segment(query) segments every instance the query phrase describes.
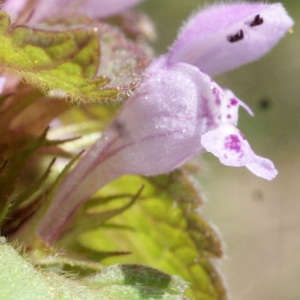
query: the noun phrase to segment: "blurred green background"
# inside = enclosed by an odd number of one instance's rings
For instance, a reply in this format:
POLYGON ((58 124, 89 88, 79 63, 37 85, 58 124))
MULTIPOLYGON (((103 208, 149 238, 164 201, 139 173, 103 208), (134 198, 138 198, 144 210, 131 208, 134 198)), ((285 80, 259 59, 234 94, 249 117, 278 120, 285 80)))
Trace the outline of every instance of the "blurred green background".
MULTIPOLYGON (((199 180, 207 199, 204 208, 205 215, 218 227, 225 245, 226 256, 219 264, 223 272, 234 300, 275 300, 279 299, 292 300, 300 300, 300 184, 299 180, 300 168, 300 58, 300 0, 283 0, 282 3, 295 21, 294 32, 286 36, 273 51, 257 62, 214 78, 220 85, 230 89, 253 109, 255 116, 251 117, 241 110, 239 128, 245 135, 256 153, 271 159, 279 171, 277 178, 271 182, 256 177, 245 168, 232 168, 221 165, 218 160, 210 154, 201 155, 205 159, 207 171, 200 176, 199 180)), ((180 26, 190 13, 205 4, 203 0, 147 0, 140 7, 154 20, 158 34, 158 39, 155 43, 157 54, 164 53, 173 42, 180 26)), ((216 1, 204 1, 208 4, 216 1)))

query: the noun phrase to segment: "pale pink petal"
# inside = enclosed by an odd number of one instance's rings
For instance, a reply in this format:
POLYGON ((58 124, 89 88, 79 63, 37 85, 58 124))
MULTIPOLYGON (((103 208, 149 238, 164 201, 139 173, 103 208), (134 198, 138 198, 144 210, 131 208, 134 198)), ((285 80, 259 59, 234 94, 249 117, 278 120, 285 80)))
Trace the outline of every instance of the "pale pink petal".
POLYGON ((88 0, 90 1, 85 1, 82 7, 84 12, 93 17, 106 17, 120 13, 125 10, 145 0, 88 0))
POLYGON ((293 25, 293 21, 287 14, 283 6, 279 3, 274 4, 260 3, 252 2, 254 3, 241 3, 221 4, 210 6, 205 10, 194 15, 186 24, 182 29, 177 41, 171 49, 169 55, 169 62, 185 62, 197 66, 203 71, 212 76, 235 68, 255 60, 268 52, 285 34, 293 25))
POLYGON ((208 132, 201 136, 201 142, 204 147, 207 151, 212 153, 219 158, 220 162, 226 165, 238 167, 245 166, 256 175, 271 181, 277 174, 277 171, 271 161, 265 158, 256 155, 251 148, 249 144, 243 135, 238 129, 231 125, 223 125, 216 129, 208 132))
POLYGON ((277 176, 278 172, 275 168, 273 162, 268 159, 258 156, 254 155, 253 158, 253 162, 251 163, 246 164, 246 167, 254 174, 259 177, 266 178, 264 179, 271 180, 273 179, 277 176))
POLYGON ((18 17, 18 16, 24 8, 26 4, 29 1, 25 0, 5 0, 5 1, 0 8, 9 13, 13 20, 14 19, 18 17))
POLYGON ((232 125, 236 126, 238 123, 238 111, 240 106, 244 108, 252 117, 253 113, 251 109, 243 102, 234 95, 232 91, 227 89, 222 91, 222 90, 219 86, 219 90, 221 90, 223 95, 222 94, 222 99, 220 107, 220 117, 221 115, 220 121, 223 123, 232 125))
POLYGON ((103 18, 108 17, 112 15, 120 13, 125 10, 143 1, 144 0, 54 0, 50 1, 38 0, 35 6, 34 12, 31 18, 30 22, 35 22, 60 12, 60 11, 71 12, 75 12, 87 15, 91 17, 96 17, 103 18))

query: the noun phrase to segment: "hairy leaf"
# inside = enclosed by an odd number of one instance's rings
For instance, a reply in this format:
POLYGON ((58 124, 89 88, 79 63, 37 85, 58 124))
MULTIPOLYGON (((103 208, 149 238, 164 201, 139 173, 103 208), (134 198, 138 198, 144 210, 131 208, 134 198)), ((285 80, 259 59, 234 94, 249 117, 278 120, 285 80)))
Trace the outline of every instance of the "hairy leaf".
POLYGON ((35 300, 44 299, 81 300, 100 299, 107 300, 111 299, 128 300, 157 300, 161 299, 178 300, 187 299, 182 295, 187 285, 177 278, 165 274, 154 269, 136 265, 125 265, 113 266, 102 272, 89 277, 78 279, 72 279, 62 275, 58 275, 53 272, 39 270, 32 265, 29 261, 25 259, 7 243, 2 243, 0 246, 0 281, 1 299, 6 300, 10 299, 35 300))
POLYGON ((90 277, 83 282, 89 287, 94 288, 102 288, 101 291, 108 299, 124 299, 133 300, 146 299, 150 300, 159 299, 181 300, 188 299, 184 296, 184 292, 187 286, 183 281, 178 278, 167 275, 155 269, 150 268, 138 265, 116 265, 109 268, 103 272, 90 277))
POLYGON ((0 67, 5 70, 17 73, 23 77, 26 81, 35 85, 40 89, 56 97, 69 98, 76 100, 90 101, 95 100, 102 100, 116 97, 119 91, 118 88, 104 88, 110 81, 106 76, 99 76, 95 77, 98 69, 100 52, 99 47, 99 40, 97 36, 97 31, 89 29, 75 29, 63 31, 50 31, 31 28, 24 26, 17 26, 11 29, 9 17, 5 12, 0 11, 0 40, 1 44, 0 63, 0 67))

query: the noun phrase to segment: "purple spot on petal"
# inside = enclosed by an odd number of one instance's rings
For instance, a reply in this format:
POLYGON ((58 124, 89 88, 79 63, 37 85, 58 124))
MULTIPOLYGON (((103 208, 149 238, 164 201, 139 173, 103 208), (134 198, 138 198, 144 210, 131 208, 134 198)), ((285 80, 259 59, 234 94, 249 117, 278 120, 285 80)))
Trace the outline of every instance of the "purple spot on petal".
POLYGON ((237 99, 233 98, 230 99, 230 104, 235 106, 235 105, 239 104, 238 103, 237 99))
POLYGON ((240 152, 241 150, 241 143, 239 137, 236 135, 230 135, 226 137, 224 145, 225 147, 225 149, 233 150, 237 152, 240 152))
POLYGON ((227 119, 231 119, 232 116, 229 114, 227 115, 227 119))
POLYGON ((213 95, 215 95, 215 103, 218 105, 222 104, 221 103, 220 95, 220 91, 216 88, 213 88, 212 91, 213 95))

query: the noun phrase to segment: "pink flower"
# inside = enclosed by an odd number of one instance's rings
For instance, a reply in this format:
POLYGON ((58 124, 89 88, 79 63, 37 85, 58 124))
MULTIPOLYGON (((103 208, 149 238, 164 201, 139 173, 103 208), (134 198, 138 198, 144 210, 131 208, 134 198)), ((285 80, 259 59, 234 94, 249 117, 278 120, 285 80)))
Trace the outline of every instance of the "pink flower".
POLYGON ((236 127, 238 119, 238 109, 241 105, 252 115, 252 111, 229 90, 224 90, 213 81, 206 73, 211 75, 226 71, 258 58, 270 50, 294 23, 280 4, 249 3, 214 5, 195 15, 187 22, 169 53, 155 60, 146 70, 144 82, 125 104, 100 139, 87 153, 61 184, 48 211, 38 227, 37 232, 41 239, 50 244, 58 237, 73 214, 93 193, 109 182, 125 174, 156 175, 174 170, 205 149, 218 157, 222 163, 231 166, 245 166, 256 175, 271 180, 276 176, 277 172, 272 162, 255 154, 243 135, 236 127))

